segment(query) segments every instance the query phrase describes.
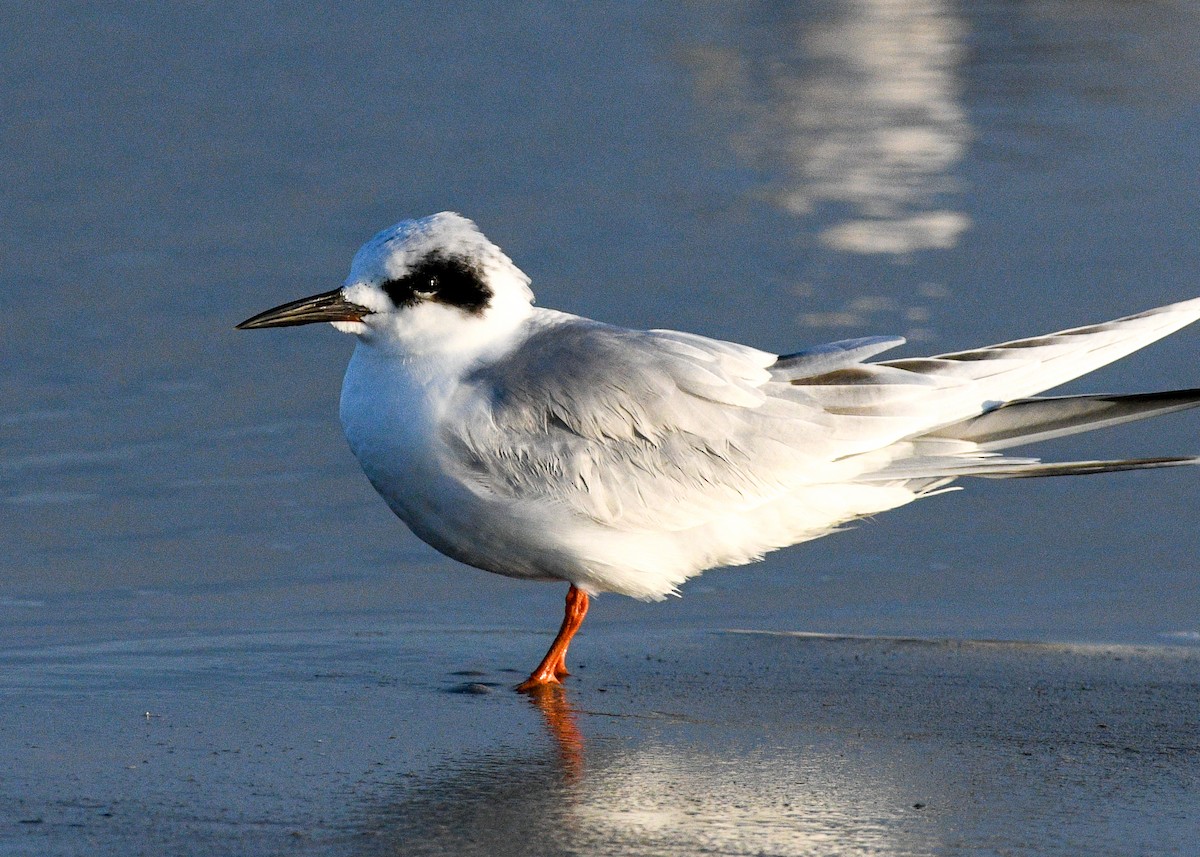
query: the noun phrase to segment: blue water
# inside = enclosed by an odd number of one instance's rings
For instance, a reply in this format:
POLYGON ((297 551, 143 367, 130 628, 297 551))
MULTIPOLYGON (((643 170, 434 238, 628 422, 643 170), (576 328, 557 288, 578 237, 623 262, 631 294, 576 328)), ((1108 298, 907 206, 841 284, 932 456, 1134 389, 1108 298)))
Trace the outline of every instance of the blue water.
MULTIPOLYGON (((467 571, 426 548, 394 521, 359 473, 336 424, 336 392, 352 342, 325 328, 238 334, 231 326, 259 309, 340 284, 352 252, 372 232, 398 219, 452 207, 472 217, 533 277, 540 303, 633 326, 678 327, 782 351, 846 336, 900 332, 911 339, 902 354, 932 353, 1095 321, 1199 294, 1200 17, 1192 3, 824 2, 797 4, 475 4, 464 10, 362 3, 347 7, 7 4, 0 11, 1 274, 5 299, 0 340, 0 636, 7 645, 380 621, 536 629, 555 625, 561 590, 467 571)), ((1200 536, 1195 473, 1178 470, 1044 482, 977 483, 743 569, 708 573, 664 606, 602 598, 589 622, 1022 639, 1184 643, 1200 635, 1200 536)), ((1125 391, 1197 385, 1197 332, 1184 332, 1070 389, 1125 391)), ((1199 422, 1189 413, 1047 448, 1048 457, 1197 453, 1199 422)))

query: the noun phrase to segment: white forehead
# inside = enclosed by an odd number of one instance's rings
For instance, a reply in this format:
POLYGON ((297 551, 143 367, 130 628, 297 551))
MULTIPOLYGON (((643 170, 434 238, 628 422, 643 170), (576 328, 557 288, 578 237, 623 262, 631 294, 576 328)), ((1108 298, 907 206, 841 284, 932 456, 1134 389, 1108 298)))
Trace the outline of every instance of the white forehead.
POLYGON ((378 282, 404 276, 414 263, 435 251, 448 256, 476 260, 485 265, 495 256, 504 255, 478 229, 472 221, 456 213, 443 212, 423 218, 403 221, 381 231, 363 245, 353 258, 347 283, 378 282))

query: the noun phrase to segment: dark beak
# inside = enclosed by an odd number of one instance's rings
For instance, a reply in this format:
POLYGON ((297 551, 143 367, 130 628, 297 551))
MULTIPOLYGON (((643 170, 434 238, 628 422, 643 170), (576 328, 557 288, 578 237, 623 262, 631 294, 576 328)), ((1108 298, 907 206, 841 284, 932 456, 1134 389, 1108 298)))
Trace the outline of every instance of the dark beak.
POLYGON ((341 289, 331 291, 293 301, 262 312, 236 325, 236 329, 240 330, 301 325, 320 322, 345 321, 361 321, 364 316, 371 314, 372 310, 344 300, 341 289))

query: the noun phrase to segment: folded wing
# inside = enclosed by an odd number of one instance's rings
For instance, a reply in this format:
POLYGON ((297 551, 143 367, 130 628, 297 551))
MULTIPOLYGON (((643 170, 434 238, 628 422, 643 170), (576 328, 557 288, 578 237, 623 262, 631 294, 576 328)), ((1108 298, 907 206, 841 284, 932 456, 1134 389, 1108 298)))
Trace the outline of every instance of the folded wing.
POLYGON ((1137 397, 1102 397, 1019 401, 1113 361, 1200 318, 1200 300, 1192 300, 1106 323, 934 357, 869 363, 863 361, 904 340, 878 337, 843 341, 780 357, 740 345, 672 331, 633 331, 560 315, 506 357, 473 374, 461 402, 466 418, 446 429, 447 464, 479 492, 559 504, 572 513, 621 530, 685 530, 718 516, 771 503, 807 485, 901 481, 921 490, 962 475, 1009 476, 1124 469, 1121 462, 1085 462, 1074 468, 1000 456, 995 449, 1199 405, 1196 391, 1137 397))

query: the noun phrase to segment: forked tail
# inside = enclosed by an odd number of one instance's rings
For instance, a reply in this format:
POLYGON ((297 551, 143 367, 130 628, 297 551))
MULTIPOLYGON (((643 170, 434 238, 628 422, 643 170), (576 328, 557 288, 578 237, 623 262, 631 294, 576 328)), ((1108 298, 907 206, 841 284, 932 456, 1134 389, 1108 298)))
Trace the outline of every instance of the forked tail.
MULTIPOLYGON (((947 481, 961 476, 1008 478, 1085 474, 1200 463, 1200 457, 1189 456, 1048 463, 1036 459, 1000 455, 999 450, 1107 427, 1200 406, 1200 388, 1126 395, 1090 395, 1026 398, 1120 358, 1200 318, 1200 298, 1108 322, 967 351, 860 366, 854 385, 891 385, 893 391, 917 375, 930 387, 917 389, 914 378, 901 407, 915 417, 927 419, 926 427, 898 438, 897 447, 909 447, 884 468, 859 478, 868 481, 902 479, 947 481)), ((793 380, 817 399, 837 395, 839 391, 822 385, 823 379, 793 380)), ((897 393, 889 391, 891 416, 900 412, 897 393)), ((856 410, 863 417, 872 414, 870 406, 856 410)))

